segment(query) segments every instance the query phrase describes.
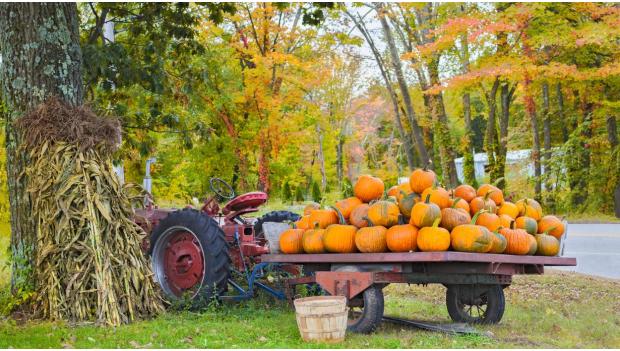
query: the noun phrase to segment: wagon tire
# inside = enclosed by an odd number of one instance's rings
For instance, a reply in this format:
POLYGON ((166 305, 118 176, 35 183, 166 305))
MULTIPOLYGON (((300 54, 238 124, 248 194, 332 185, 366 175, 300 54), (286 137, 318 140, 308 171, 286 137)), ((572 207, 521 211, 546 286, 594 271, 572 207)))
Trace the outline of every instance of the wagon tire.
POLYGON ((478 290, 476 288, 458 285, 448 285, 446 293, 446 302, 448 313, 453 321, 459 323, 484 324, 494 324, 499 323, 503 316, 505 308, 505 298, 502 285, 489 285, 486 289, 478 290))
POLYGON ((349 319, 347 329, 350 332, 366 334, 373 332, 378 326, 383 318, 384 308, 384 296, 381 287, 376 285, 372 285, 361 293, 361 298, 363 302, 363 305, 361 313, 357 319, 349 319))
POLYGON ((191 298, 190 307, 196 309, 205 307, 212 303, 217 302, 220 295, 226 290, 230 271, 230 259, 227 244, 225 240, 224 233, 215 220, 209 216, 194 209, 183 209, 171 213, 157 224, 150 237, 150 248, 149 252, 154 276, 161 287, 166 298, 171 301, 181 301, 191 298))

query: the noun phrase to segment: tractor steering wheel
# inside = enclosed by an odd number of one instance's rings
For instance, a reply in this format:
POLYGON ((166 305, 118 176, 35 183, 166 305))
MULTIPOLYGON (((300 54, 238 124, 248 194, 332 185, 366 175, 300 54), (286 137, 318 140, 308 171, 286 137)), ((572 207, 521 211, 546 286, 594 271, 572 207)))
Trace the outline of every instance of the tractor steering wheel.
POLYGON ((234 190, 231 185, 219 178, 214 177, 210 179, 210 187, 214 194, 223 199, 227 199, 229 200, 234 198, 235 194, 234 190))

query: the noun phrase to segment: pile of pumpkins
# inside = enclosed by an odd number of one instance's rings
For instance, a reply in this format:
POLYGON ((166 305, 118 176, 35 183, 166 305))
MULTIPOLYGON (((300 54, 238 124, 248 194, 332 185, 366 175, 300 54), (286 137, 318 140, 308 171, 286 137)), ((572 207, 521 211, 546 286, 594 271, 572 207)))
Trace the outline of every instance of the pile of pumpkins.
POLYGON ((308 205, 304 210, 304 216, 280 236, 280 250, 287 254, 412 252, 417 251, 453 251, 500 254, 557 256, 560 249, 560 238, 564 232, 564 224, 562 220, 552 215, 543 216, 542 206, 535 200, 527 198, 513 203, 505 200, 502 191, 494 185, 484 184, 477 189, 464 183, 449 191, 437 185, 436 173, 429 169, 416 169, 411 174, 410 181, 390 188, 384 197, 385 186, 381 179, 368 175, 361 175, 354 186, 354 196, 337 202, 332 208, 323 209, 317 204, 308 205))

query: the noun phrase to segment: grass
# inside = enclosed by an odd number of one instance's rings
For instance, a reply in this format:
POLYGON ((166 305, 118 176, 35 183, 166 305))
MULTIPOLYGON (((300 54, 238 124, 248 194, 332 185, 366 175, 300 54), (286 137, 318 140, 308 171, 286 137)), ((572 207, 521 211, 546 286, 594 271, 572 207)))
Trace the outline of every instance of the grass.
MULTIPOLYGON (((31 321, 22 326, 11 319, 0 320, 0 348, 58 348, 65 347, 88 348, 320 348, 333 347, 358 348, 616 348, 620 346, 620 282, 570 273, 551 271, 545 276, 516 276, 511 287, 506 290, 507 310, 500 325, 477 327, 481 331, 488 331, 490 336, 474 335, 456 336, 418 330, 385 323, 372 335, 349 334, 342 344, 304 343, 297 330, 294 314, 286 304, 263 297, 247 302, 223 306, 200 313, 186 312, 168 312, 154 319, 115 328, 98 327, 90 325, 72 326, 65 323, 31 321)), ((386 315, 439 322, 450 322, 444 304, 445 289, 437 284, 426 287, 417 286, 393 285, 386 288, 386 315)))

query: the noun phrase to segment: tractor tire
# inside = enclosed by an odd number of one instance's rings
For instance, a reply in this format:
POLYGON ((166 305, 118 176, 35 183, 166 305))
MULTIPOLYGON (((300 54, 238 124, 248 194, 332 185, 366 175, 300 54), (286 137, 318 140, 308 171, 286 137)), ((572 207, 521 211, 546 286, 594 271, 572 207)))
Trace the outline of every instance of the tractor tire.
POLYGON ((277 223, 288 222, 293 222, 298 221, 301 217, 300 215, 290 211, 273 211, 265 214, 257 220, 254 226, 255 237, 264 237, 263 231, 262 224, 266 222, 273 222, 277 223))
POLYGON ((150 235, 150 251, 152 266, 155 278, 161 287, 166 297, 170 300, 177 301, 190 298, 192 307, 197 308, 204 307, 213 302, 226 290, 230 271, 230 258, 226 241, 222 230, 214 219, 205 214, 193 209, 183 209, 171 213, 159 222, 150 235))

